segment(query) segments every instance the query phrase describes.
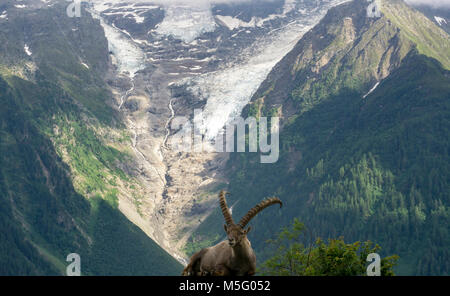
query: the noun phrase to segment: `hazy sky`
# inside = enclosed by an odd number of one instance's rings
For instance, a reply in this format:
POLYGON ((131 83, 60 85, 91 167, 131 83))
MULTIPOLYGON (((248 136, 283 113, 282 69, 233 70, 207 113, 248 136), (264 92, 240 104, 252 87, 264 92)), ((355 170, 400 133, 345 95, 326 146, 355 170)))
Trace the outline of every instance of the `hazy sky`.
POLYGON ((443 7, 450 8, 450 0, 405 0, 407 3, 412 4, 421 4, 428 5, 434 7, 443 7))
MULTIPOLYGON (((146 2, 152 2, 160 4, 176 3, 189 4, 202 5, 206 5, 218 3, 230 3, 247 2, 252 0, 90 0, 96 2, 135 2, 139 3, 146 2)), ((450 8, 450 0, 403 0, 410 4, 420 4, 429 5, 435 7, 441 7, 450 8)), ((271 1, 276 1, 274 0, 257 0, 267 2, 271 1)))
MULTIPOLYGON (((144 3, 146 2, 164 4, 173 3, 194 4, 201 4, 222 3, 229 3, 248 2, 252 0, 92 0, 95 2, 131 2, 144 3)), ((260 0, 258 1, 265 2, 274 1, 276 0, 260 0)))

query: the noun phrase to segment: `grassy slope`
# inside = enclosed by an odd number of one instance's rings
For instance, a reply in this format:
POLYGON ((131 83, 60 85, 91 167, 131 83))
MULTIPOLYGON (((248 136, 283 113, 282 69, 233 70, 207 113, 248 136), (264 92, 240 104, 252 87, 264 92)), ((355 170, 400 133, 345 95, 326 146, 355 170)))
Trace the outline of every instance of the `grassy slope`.
POLYGON ((418 11, 406 5, 403 1, 397 0, 382 0, 381 11, 395 26, 399 27, 403 34, 404 34, 417 45, 417 48, 421 54, 434 58, 440 61, 445 69, 450 70, 450 38, 448 34, 425 16, 418 11))

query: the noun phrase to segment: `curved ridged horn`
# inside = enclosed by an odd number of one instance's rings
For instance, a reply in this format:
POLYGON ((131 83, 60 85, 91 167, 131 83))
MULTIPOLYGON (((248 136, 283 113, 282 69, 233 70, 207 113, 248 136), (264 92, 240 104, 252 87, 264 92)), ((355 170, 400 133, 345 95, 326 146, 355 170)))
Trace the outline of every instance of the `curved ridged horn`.
POLYGON ((219 194, 220 206, 227 225, 234 225, 234 222, 232 216, 228 207, 226 201, 225 197, 226 193, 223 189, 219 194))
POLYGON ((264 200, 250 210, 248 212, 240 221, 239 223, 238 223, 241 228, 244 228, 250 221, 253 218, 260 212, 267 207, 276 204, 280 204, 280 208, 282 207, 282 203, 280 199, 275 197, 264 200))

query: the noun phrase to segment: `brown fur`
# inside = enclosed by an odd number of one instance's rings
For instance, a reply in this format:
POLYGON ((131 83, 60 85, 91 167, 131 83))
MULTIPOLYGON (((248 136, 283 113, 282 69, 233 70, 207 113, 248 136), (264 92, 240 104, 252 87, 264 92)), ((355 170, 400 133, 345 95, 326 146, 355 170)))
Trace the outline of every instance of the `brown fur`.
POLYGON ((225 200, 225 193, 223 190, 219 196, 221 209, 227 224, 224 227, 228 239, 219 243, 214 246, 202 249, 191 257, 190 262, 181 275, 192 276, 250 276, 255 274, 256 268, 256 257, 249 241, 247 235, 251 228, 244 229, 245 225, 255 216, 266 207, 276 203, 282 204, 278 198, 272 198, 262 202, 248 212, 238 225, 234 223, 225 200))

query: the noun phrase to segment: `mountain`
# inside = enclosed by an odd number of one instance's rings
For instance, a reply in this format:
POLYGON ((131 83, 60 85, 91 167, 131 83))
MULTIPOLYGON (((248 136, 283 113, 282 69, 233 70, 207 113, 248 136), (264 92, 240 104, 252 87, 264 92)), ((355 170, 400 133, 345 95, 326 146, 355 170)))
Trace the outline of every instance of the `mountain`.
POLYGON ((115 104, 131 137, 132 155, 138 165, 129 167, 138 181, 137 190, 126 188, 118 194, 119 209, 161 246, 182 262, 187 259, 183 249, 186 241, 197 227, 217 206, 217 193, 229 182, 223 173, 229 154, 179 152, 173 144, 183 130, 182 125, 188 121, 195 121, 195 110, 202 110, 208 136, 214 135, 228 121, 239 114, 274 66, 279 61, 292 49, 299 39, 321 19, 329 8, 342 2, 334 0, 318 1, 258 1, 240 2, 214 1, 210 2, 175 1, 164 4, 151 2, 121 1, 112 2, 94 1, 85 8, 100 22, 104 30, 113 64, 117 75, 106 80, 115 93, 115 104))
POLYGON ((117 189, 116 183, 132 182, 121 165, 129 158, 119 141, 126 135, 117 113, 108 103, 113 96, 103 78, 110 71, 107 41, 99 23, 89 16, 73 20, 66 15, 66 3, 60 2, 48 6, 36 1, 23 2, 19 7, 13 0, 0 3, 0 9, 8 16, 0 20, 0 96, 2 104, 0 120, 0 249, 0 275, 64 275, 68 264, 65 259, 69 253, 78 253, 81 257, 81 271, 83 275, 171 275, 181 273, 182 266, 129 220, 118 210, 117 189))
POLYGON ((137 1, 92 1, 81 5, 78 17, 77 8, 68 14, 69 3, 63 0, 5 0, 0 5, 0 60, 1 94, 5 107, 2 111, 1 163, 2 237, 2 274, 64 274, 65 255, 74 252, 81 254, 83 274, 179 274, 181 266, 174 258, 183 263, 186 258, 182 248, 192 232, 216 207, 217 193, 227 182, 221 171, 226 162, 228 155, 178 153, 169 144, 180 128, 171 124, 180 116, 192 117, 194 109, 203 108, 209 119, 212 133, 231 116, 240 112, 272 68, 325 13, 341 0, 309 1, 248 1, 243 3, 195 5, 182 1, 170 3, 137 1))
POLYGON ((124 0, 83 2, 77 17, 66 13, 70 3, 63 0, 5 0, 0 3, 0 95, 2 104, 0 122, 0 274, 64 275, 68 253, 80 253, 84 275, 178 275, 189 254, 224 238, 222 217, 218 209, 217 192, 228 189, 234 216, 240 216, 265 197, 276 195, 286 204, 282 209, 269 208, 252 220, 251 240, 260 263, 274 251, 264 243, 295 218, 307 224, 311 236, 343 237, 348 241, 372 239, 382 246, 384 254, 400 254, 399 274, 449 274, 448 115, 450 53, 449 37, 437 12, 420 9, 427 16, 397 0, 377 1, 380 15, 367 12, 369 1, 322 0, 170 1, 124 0), (195 122, 194 132, 206 139, 214 138, 222 128, 238 116, 280 116, 280 159, 274 164, 261 164, 259 153, 215 153, 177 150, 176 141, 195 122))
POLYGON ((437 25, 439 26, 448 33, 450 33, 450 8, 445 6, 441 7, 436 7, 429 5, 425 5, 421 4, 423 5, 416 5, 413 7, 421 12, 437 25))
MULTIPOLYGON (((448 230, 449 208, 449 154, 450 44, 449 35, 419 12, 396 0, 379 1, 380 17, 367 17, 368 2, 355 0, 330 9, 320 23, 310 30, 272 70, 243 112, 243 116, 279 116, 281 121, 280 144, 280 160, 273 164, 259 164, 259 155, 248 153, 232 154, 228 167, 230 204, 234 204, 233 215, 239 217, 260 200, 269 196, 278 196, 286 206, 279 210, 267 210, 253 220, 254 228, 249 236, 260 260, 270 256, 272 249, 264 243, 295 217, 306 223, 313 237, 343 237, 349 241, 371 239, 383 247, 383 255, 397 253, 400 257, 397 273, 405 275, 438 275, 449 274, 449 235, 448 230)), ((187 244, 186 250, 190 251, 222 239, 222 220, 220 212, 216 210, 197 230, 187 244)))

